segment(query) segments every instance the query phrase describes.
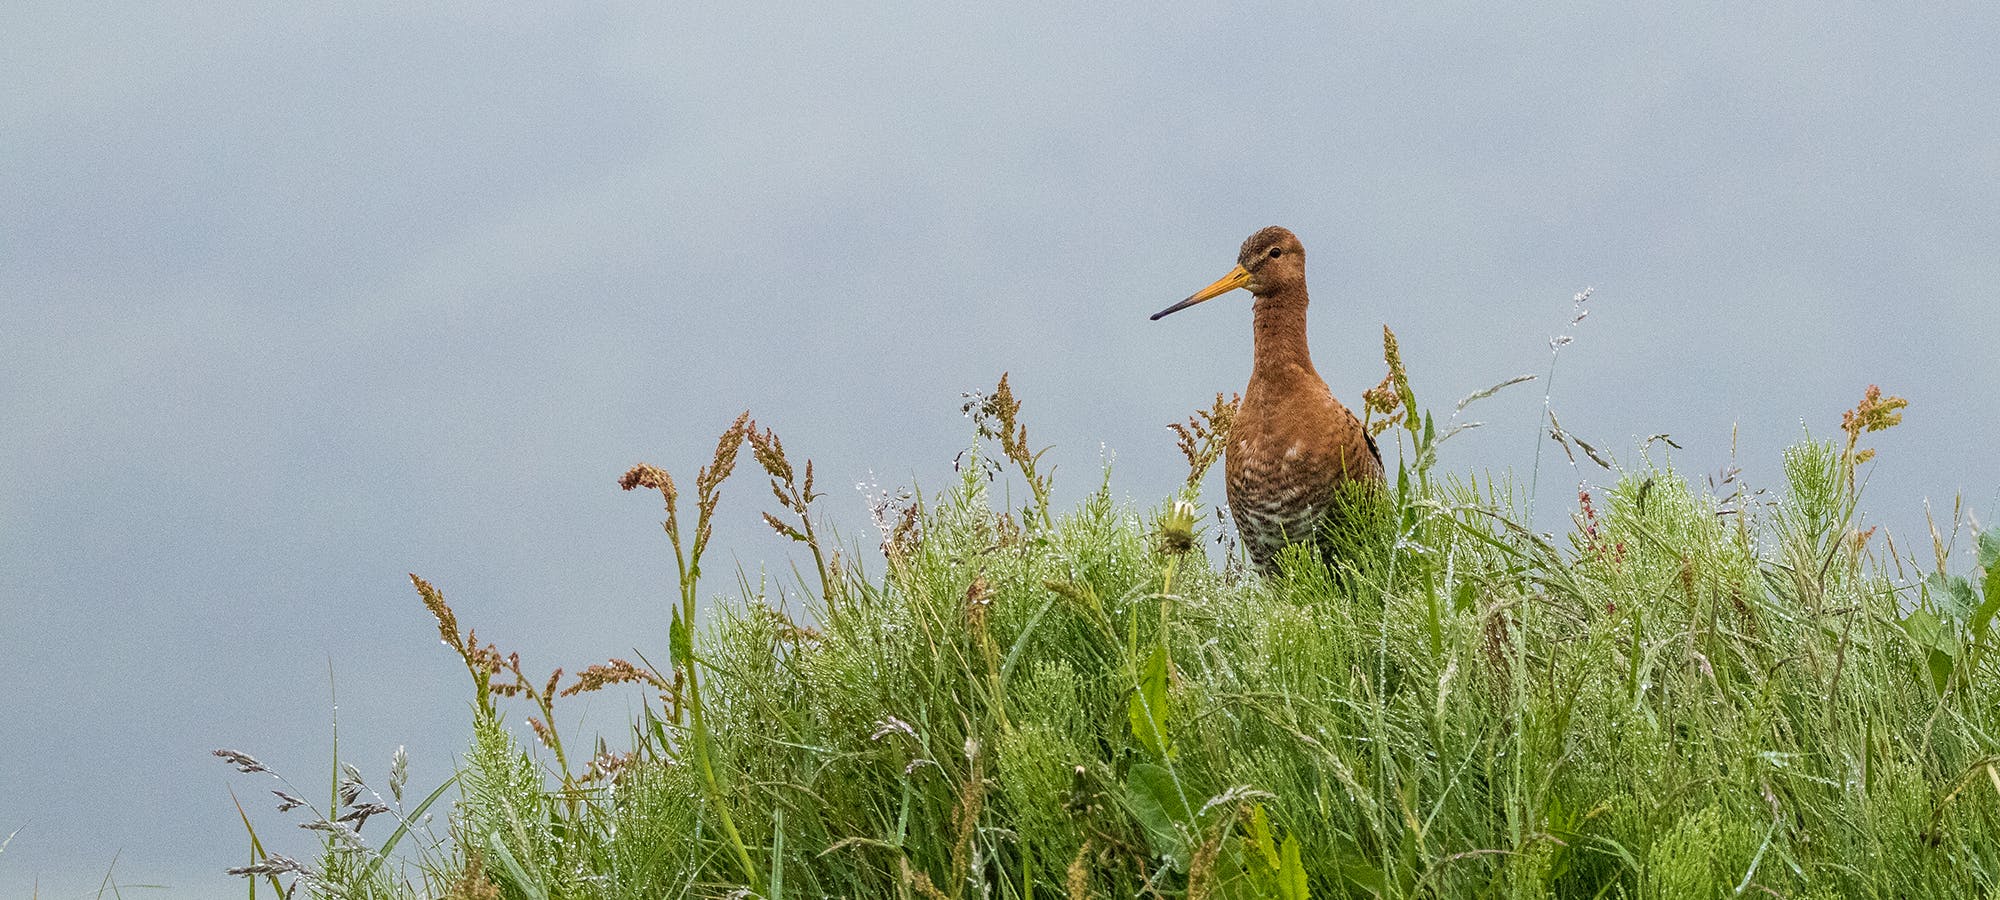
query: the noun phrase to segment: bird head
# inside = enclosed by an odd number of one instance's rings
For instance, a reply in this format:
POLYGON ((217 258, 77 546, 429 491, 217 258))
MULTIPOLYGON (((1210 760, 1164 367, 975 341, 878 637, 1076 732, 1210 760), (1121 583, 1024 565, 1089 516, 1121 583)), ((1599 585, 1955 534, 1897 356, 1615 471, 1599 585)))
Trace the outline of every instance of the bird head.
POLYGON ((1239 288, 1246 288, 1255 296, 1266 296, 1304 282, 1304 252, 1301 242, 1292 232, 1282 227, 1272 226, 1263 229, 1250 236, 1242 246, 1236 267, 1223 277, 1184 300, 1151 316, 1155 320, 1239 288))

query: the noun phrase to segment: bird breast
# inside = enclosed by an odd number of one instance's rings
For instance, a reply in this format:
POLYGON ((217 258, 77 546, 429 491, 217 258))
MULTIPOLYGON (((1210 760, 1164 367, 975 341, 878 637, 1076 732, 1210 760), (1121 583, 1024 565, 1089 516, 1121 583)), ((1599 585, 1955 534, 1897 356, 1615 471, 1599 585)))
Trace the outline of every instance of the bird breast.
POLYGON ((1268 394, 1252 389, 1233 427, 1225 462, 1227 493, 1236 527, 1256 557, 1264 557, 1285 544, 1311 538, 1341 484, 1349 480, 1380 477, 1379 464, 1368 448, 1365 432, 1354 416, 1321 385, 1318 390, 1283 391, 1284 402, 1267 403, 1268 394))

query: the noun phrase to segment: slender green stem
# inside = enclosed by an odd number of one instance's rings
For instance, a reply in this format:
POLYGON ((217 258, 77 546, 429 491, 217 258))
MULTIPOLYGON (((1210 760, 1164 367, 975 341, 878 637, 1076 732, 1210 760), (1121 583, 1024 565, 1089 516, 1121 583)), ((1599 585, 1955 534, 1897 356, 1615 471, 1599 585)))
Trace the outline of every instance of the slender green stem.
POLYGON ((1541 458, 1544 441, 1543 427, 1551 421, 1550 412, 1552 396, 1553 378, 1560 349, 1552 347, 1550 364, 1544 382, 1543 410, 1537 425, 1535 435, 1535 451, 1531 476, 1531 484, 1527 499, 1527 525, 1531 531, 1535 526, 1535 509, 1538 490, 1541 458))
MULTIPOLYGON (((714 811, 746 880, 754 891, 762 892, 762 878, 734 822, 714 769, 704 701, 700 686, 697 661, 689 654, 688 658, 677 660, 685 679, 687 704, 696 760, 703 777, 704 789, 711 807, 714 811)), ((692 644, 698 565, 697 559, 694 565, 681 567, 682 622, 689 635, 688 646, 692 644)))

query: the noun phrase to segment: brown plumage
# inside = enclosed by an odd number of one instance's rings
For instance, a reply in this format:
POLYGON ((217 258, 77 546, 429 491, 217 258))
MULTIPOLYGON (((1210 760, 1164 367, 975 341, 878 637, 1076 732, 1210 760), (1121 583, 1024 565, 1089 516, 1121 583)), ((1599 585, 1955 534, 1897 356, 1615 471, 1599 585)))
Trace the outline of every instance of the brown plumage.
POLYGON ((1189 298, 1152 316, 1154 320, 1240 287, 1253 293, 1254 360, 1251 378, 1228 438, 1225 464, 1228 501, 1239 532, 1256 567, 1264 573, 1273 570, 1279 551, 1288 544, 1313 540, 1323 528, 1343 526, 1337 515, 1343 490, 1384 479, 1379 450, 1352 412, 1336 399, 1311 362, 1306 333, 1307 291, 1303 245, 1290 230, 1271 226, 1255 233, 1242 246, 1235 270, 1189 298))

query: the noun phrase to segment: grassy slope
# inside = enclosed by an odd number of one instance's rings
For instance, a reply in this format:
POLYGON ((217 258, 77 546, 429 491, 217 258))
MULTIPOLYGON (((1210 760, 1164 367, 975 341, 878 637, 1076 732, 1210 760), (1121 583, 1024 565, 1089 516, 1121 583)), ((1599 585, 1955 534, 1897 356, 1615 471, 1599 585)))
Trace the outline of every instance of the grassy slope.
MULTIPOLYGON (((1383 537, 1348 550, 1359 562, 1335 572, 1300 556, 1270 581, 1210 568, 1202 553, 1162 553, 1159 517, 1119 509, 1106 489, 1060 518, 1036 508, 996 512, 980 465, 886 536, 886 573, 870 578, 832 561, 825 588, 808 572, 809 628, 747 595, 673 638, 697 647, 703 725, 694 733, 686 671, 598 671, 598 681, 651 680, 668 705, 632 727, 632 754, 602 760, 616 775, 589 779, 544 772, 485 715, 462 777, 465 792, 422 890, 329 854, 312 884, 334 893, 389 896, 445 892, 469 851, 485 876, 449 889, 460 897, 716 897, 747 886, 769 897, 1704 897, 1743 893, 1792 897, 2000 896, 2000 675, 1989 605, 1964 581, 1897 593, 1850 533, 1846 463, 1835 447, 1807 442, 1787 453, 1788 492, 1761 508, 1696 492, 1666 467, 1625 472, 1557 547, 1517 526, 1510 492, 1408 472, 1386 511, 1383 537)), ((467 659, 505 692, 555 699, 473 647, 467 659)))

